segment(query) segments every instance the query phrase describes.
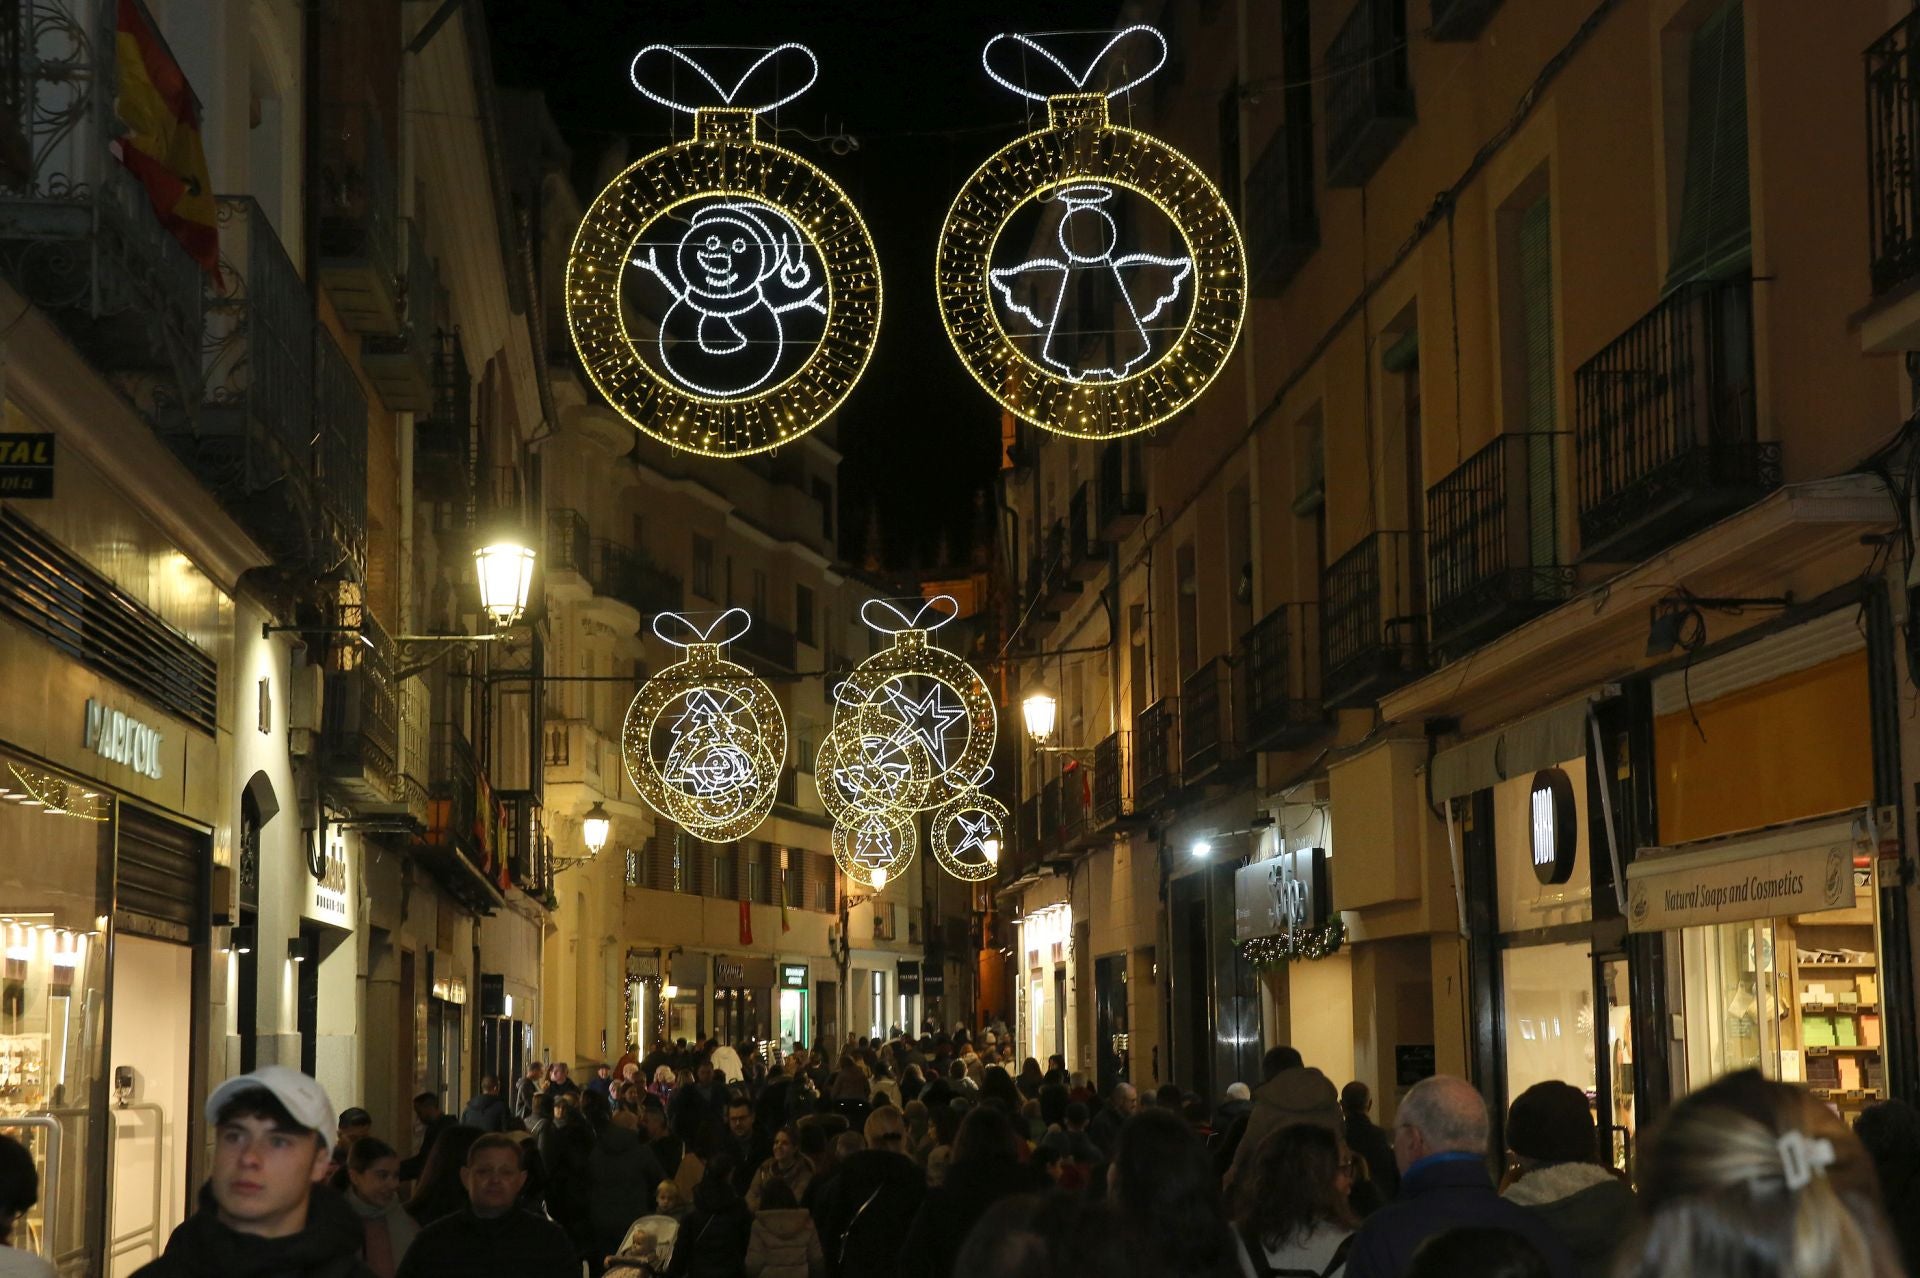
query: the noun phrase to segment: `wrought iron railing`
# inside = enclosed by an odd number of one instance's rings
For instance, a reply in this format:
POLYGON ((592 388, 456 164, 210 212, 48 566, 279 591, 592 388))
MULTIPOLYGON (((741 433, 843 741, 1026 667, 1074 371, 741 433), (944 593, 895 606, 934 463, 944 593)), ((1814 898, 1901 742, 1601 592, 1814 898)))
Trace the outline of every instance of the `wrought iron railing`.
POLYGON ((1093 757, 1093 793, 1092 820, 1095 828, 1111 824, 1132 814, 1130 733, 1122 730, 1110 734, 1095 746, 1093 757))
POLYGON ((429 411, 415 419, 415 481, 445 500, 461 500, 470 492, 473 478, 471 383, 458 331, 441 330, 433 337, 432 402, 429 411))
POLYGON ((1428 588, 1432 643, 1437 652, 1451 654, 1566 597, 1573 585, 1573 570, 1559 562, 1559 447, 1564 434, 1553 432, 1513 433, 1497 438, 1432 487, 1427 494, 1428 588))
POLYGON ((321 750, 327 777, 355 800, 389 802, 399 794, 400 733, 394 646, 370 610, 362 604, 347 603, 334 608, 335 623, 358 630, 330 646, 324 675, 321 750))
POLYGON ((1920 165, 1920 61, 1916 61, 1916 39, 1920 37, 1920 10, 1906 15, 1866 50, 1867 148, 1870 227, 1870 277, 1873 294, 1882 295, 1920 274, 1920 200, 1916 200, 1916 165, 1920 165))
POLYGON ((1106 545, 1093 522, 1093 484, 1087 481, 1078 487, 1070 500, 1069 507, 1067 542, 1075 567, 1083 570, 1080 575, 1085 576, 1085 569, 1097 568, 1106 560, 1106 545))
POLYGON ((585 574, 596 594, 624 601, 632 571, 633 551, 621 544, 604 538, 593 538, 589 540, 585 574))
POLYGON ((1319 608, 1311 603, 1277 605, 1243 636, 1240 654, 1240 735, 1247 750, 1292 749, 1321 734, 1328 723, 1319 695, 1319 608))
POLYGON ((792 631, 755 617, 752 623, 732 645, 736 652, 783 671, 790 672, 797 670, 797 639, 792 631))
POLYGON ((546 899, 552 884, 551 847, 544 826, 544 812, 540 797, 532 791, 496 791, 501 808, 502 851, 511 882, 529 897, 539 900, 546 899))
POLYGON ((1374 694, 1417 673, 1423 655, 1422 602, 1415 577, 1414 536, 1396 531, 1369 534, 1325 571, 1322 595, 1324 648, 1323 683, 1326 703, 1332 706, 1365 704, 1374 694))
POLYGON ((1038 846, 1043 854, 1056 849, 1062 844, 1064 833, 1063 780, 1057 776, 1048 780, 1043 784, 1039 797, 1039 815, 1038 846))
POLYGON ((476 864, 484 864, 486 853, 481 836, 482 822, 478 804, 479 770, 477 759, 463 729, 454 721, 442 720, 432 724, 430 740, 428 842, 456 848, 476 864))
POLYGON ((1257 295, 1277 296, 1319 243, 1319 230, 1314 196, 1311 146, 1300 147, 1295 129, 1278 127, 1248 174, 1243 224, 1246 228, 1250 286, 1257 295))
POLYGON ((548 511, 544 570, 549 573, 567 572, 588 576, 592 544, 586 519, 579 511, 565 508, 555 508, 548 511))
MULTIPOLYGON (((115 109, 119 98, 118 19, 122 6, 114 0, 11 0, 0 11, 6 27, 0 54, 18 125, 0 187, 0 268, 27 298, 53 315, 91 359, 107 370, 163 374, 170 408, 189 403, 199 388, 203 295, 202 268, 156 215, 148 192, 109 149, 126 131, 115 109)), ((159 40, 159 30, 141 0, 128 0, 124 8, 159 40)), ((198 101, 183 76, 176 88, 197 112, 198 101)), ((154 56, 173 61, 161 41, 154 56)))
POLYGON ((1230 691, 1230 666, 1224 658, 1216 657, 1203 664, 1183 681, 1181 697, 1182 778, 1189 783, 1199 780, 1235 756, 1230 691))
MULTIPOLYGON (((679 577, 661 568, 643 551, 635 550, 631 566, 627 599, 640 613, 649 614, 664 611, 677 611, 683 607, 684 600, 683 585, 679 577)), ((755 621, 756 627, 762 623, 755 621)))
POLYGON ((434 407, 434 367, 440 287, 434 261, 426 249, 417 218, 403 219, 404 264, 400 276, 397 331, 392 333, 371 332, 362 336, 361 365, 389 410, 425 413, 434 407))
POLYGON ((1165 697, 1144 708, 1137 717, 1133 733, 1134 755, 1134 795, 1136 812, 1144 812, 1171 797, 1180 788, 1179 774, 1178 697, 1165 697))
POLYGON ((1414 104, 1408 57, 1405 0, 1358 0, 1326 52, 1325 146, 1328 187, 1357 186, 1369 178, 1413 120, 1414 104))
POLYGON ((1779 485, 1779 443, 1757 439, 1751 281, 1734 280, 1694 282, 1677 289, 1576 371, 1574 380, 1578 509, 1582 558, 1636 558, 1779 485))
POLYGON ((362 332, 392 332, 399 318, 393 284, 400 272, 399 209, 395 176, 382 119, 369 103, 333 102, 320 107, 320 207, 316 246, 342 318, 362 332))
POLYGON ((366 558, 367 487, 367 404, 359 380, 330 333, 321 325, 314 329, 313 434, 318 443, 318 475, 321 512, 331 545, 354 564, 364 566, 366 558))

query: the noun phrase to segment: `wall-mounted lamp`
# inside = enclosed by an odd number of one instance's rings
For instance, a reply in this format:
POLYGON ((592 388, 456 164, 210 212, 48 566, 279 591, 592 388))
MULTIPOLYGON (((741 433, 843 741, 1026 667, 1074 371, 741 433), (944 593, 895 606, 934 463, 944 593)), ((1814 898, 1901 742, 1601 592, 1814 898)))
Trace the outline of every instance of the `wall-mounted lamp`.
POLYGON ((255 928, 251 925, 235 925, 230 929, 228 949, 237 954, 251 954, 255 946, 255 928))
POLYGON ((313 938, 306 936, 297 936, 289 938, 287 945, 287 955, 289 960, 295 963, 305 963, 313 954, 315 947, 313 938))
POLYGON ((611 817, 601 802, 596 800, 582 818, 582 839, 590 855, 596 855, 603 850, 609 838, 612 824, 611 817))

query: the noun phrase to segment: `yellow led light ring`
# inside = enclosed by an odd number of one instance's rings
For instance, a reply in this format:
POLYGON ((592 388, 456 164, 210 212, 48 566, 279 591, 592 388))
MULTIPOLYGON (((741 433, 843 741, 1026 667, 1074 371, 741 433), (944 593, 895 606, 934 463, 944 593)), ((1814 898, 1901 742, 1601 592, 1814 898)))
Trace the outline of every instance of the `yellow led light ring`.
POLYGON ((1006 827, 1010 817, 1008 809, 994 797, 970 789, 955 797, 931 816, 928 840, 930 851, 941 868, 957 879, 974 882, 992 878, 998 869, 998 861, 987 859, 983 848, 973 859, 968 859, 954 845, 956 833, 968 852, 992 838, 1004 848, 1006 827), (967 828, 982 819, 988 824, 985 829, 967 828))
POLYGON ((885 870, 888 881, 892 881, 911 864, 917 850, 917 824, 912 815, 872 815, 852 824, 835 822, 830 837, 830 846, 837 865, 850 880, 864 887, 873 887, 873 871, 885 870), (885 848, 885 857, 875 857, 874 851, 885 848))
POLYGON ((767 685, 745 668, 721 658, 719 644, 688 644, 686 658, 646 680, 628 709, 622 732, 623 759, 630 779, 648 805, 701 840, 722 842, 745 837, 761 824, 772 809, 787 748, 787 730, 782 710, 767 685), (676 738, 663 758, 656 744, 662 730, 676 738), (703 719, 680 728, 666 719, 703 719), (702 696, 712 701, 711 709, 701 704, 702 696))
POLYGON ((626 169, 594 199, 576 234, 565 277, 568 323, 585 372, 611 405, 637 429, 672 446, 709 456, 738 457, 773 449, 812 430, 842 403, 871 358, 880 317, 881 285, 877 257, 869 230, 841 188, 803 157, 754 138, 751 112, 716 110, 701 112, 696 137, 652 153, 626 169), (732 195, 774 207, 803 229, 825 268, 826 327, 802 364, 784 379, 737 396, 702 395, 676 385, 640 355, 621 306, 621 284, 642 235, 676 209, 691 202, 724 199, 732 195))
POLYGON ((849 710, 839 708, 826 738, 815 748, 814 779, 824 808, 836 822, 851 822, 873 815, 904 815, 925 809, 934 774, 930 756, 916 738, 898 736, 897 723, 869 709, 849 710), (881 785, 862 775, 862 763, 867 770, 890 766, 906 769, 893 785, 881 785), (868 743, 883 743, 877 749, 868 743))
POLYGON ((1054 126, 1019 138, 988 159, 959 191, 943 227, 935 279, 943 323, 956 351, 976 381, 1008 412, 1045 429, 1076 438, 1103 439, 1143 431, 1176 415, 1206 390, 1228 361, 1242 326, 1248 292, 1244 244, 1230 209, 1205 174, 1176 150, 1149 135, 1106 122, 1106 103, 1097 95, 1070 95, 1050 100, 1054 126), (1180 334, 1148 364, 1122 378, 1075 381, 1034 360, 1010 338, 994 301, 991 279, 993 252, 1009 221, 1029 203, 1077 182, 1101 183, 1135 193, 1158 209, 1175 227, 1192 259, 1193 305, 1180 334))
POLYGON ((960 752, 935 772, 922 808, 943 806, 966 789, 968 781, 989 764, 997 737, 997 717, 991 693, 973 667, 957 654, 929 643, 926 630, 911 629, 894 632, 894 644, 861 661, 837 693, 844 703, 886 715, 900 731, 903 722, 888 707, 887 686, 895 680, 921 677, 954 692, 965 715, 966 741, 960 752))

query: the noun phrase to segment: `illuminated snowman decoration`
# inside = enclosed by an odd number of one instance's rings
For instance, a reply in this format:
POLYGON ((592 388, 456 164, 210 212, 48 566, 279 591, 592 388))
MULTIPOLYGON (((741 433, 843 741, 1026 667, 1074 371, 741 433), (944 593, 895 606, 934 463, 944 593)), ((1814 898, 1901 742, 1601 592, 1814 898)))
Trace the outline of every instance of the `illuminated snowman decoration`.
POLYGON ((806 259, 806 241, 792 221, 773 206, 752 199, 711 202, 696 212, 672 252, 672 269, 662 268, 656 244, 632 262, 658 279, 673 299, 661 321, 657 342, 661 363, 685 388, 718 398, 750 394, 768 381, 779 367, 788 342, 784 315, 800 310, 826 316, 824 293, 806 259))

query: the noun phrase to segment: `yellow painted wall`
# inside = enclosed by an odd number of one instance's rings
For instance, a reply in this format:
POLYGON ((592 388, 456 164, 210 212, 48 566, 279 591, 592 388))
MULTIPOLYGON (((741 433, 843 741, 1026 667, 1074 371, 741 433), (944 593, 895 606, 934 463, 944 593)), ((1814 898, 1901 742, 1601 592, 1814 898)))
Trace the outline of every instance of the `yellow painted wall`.
POLYGON ((1862 651, 1696 706, 1700 731, 1685 710, 1656 719, 1654 750, 1661 843, 1674 844, 1824 813, 1872 801, 1872 762, 1866 653, 1862 651))

